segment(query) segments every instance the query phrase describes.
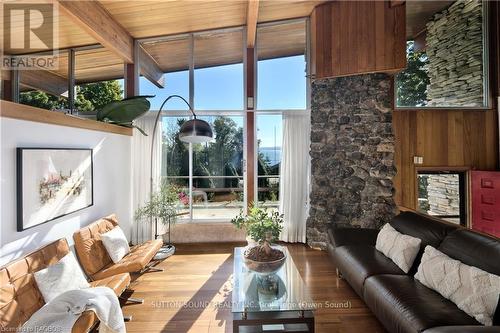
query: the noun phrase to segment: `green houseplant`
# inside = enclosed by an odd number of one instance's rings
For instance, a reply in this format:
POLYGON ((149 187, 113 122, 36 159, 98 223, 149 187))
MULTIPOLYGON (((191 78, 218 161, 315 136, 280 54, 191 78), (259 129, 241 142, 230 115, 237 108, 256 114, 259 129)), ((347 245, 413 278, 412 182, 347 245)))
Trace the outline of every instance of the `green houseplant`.
POLYGON ((259 207, 253 204, 246 215, 242 212, 231 221, 237 228, 245 230, 248 236, 257 242, 257 245, 248 247, 244 254, 246 264, 248 268, 259 273, 266 274, 274 273, 282 266, 285 260, 285 256, 284 252, 277 248, 271 246, 272 242, 278 239, 283 227, 283 216, 275 211, 269 211, 265 208, 259 207))
POLYGON ((177 207, 180 200, 179 199, 178 188, 175 186, 166 182, 162 182, 159 190, 153 193, 149 201, 148 201, 141 207, 136 210, 134 219, 137 221, 144 221, 149 222, 153 219, 156 219, 165 224, 169 223, 175 223, 176 221, 177 207))

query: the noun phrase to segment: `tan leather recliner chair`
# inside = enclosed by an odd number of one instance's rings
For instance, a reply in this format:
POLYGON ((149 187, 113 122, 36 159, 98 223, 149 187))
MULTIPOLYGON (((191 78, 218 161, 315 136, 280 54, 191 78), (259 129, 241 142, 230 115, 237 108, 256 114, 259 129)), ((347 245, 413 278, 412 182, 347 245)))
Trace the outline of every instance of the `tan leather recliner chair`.
MULTIPOLYGON (((0 331, 14 331, 21 326, 38 310, 45 304, 44 300, 37 286, 33 273, 43 269, 58 262, 61 259, 70 251, 67 241, 63 238, 47 245, 35 251, 0 268, 0 331)), ((122 273, 99 280, 95 280, 90 283, 92 287, 101 286, 105 286, 113 289, 116 295, 120 296, 130 283, 130 275, 127 273, 122 273)), ((94 311, 87 311, 82 314, 73 327, 72 332, 75 333, 87 332, 99 321, 94 311)))
POLYGON ((118 226, 118 221, 116 215, 112 214, 97 221, 75 232, 73 236, 75 243, 75 248, 81 264, 86 273, 93 279, 101 279, 121 273, 143 272, 147 270, 153 270, 162 271, 152 266, 151 261, 162 245, 162 240, 153 240, 131 247, 131 252, 124 257, 121 261, 115 264, 108 255, 107 251, 102 242, 100 235, 118 226))

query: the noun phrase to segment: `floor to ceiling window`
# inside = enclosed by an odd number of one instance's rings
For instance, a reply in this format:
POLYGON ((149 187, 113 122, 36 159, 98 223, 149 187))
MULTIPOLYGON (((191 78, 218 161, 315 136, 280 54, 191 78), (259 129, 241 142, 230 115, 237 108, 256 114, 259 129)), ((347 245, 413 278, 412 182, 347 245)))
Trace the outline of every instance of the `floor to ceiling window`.
MULTIPOLYGON (((157 88, 146 80, 140 80, 140 95, 157 95, 152 100, 152 111, 158 110, 162 101, 171 94, 179 94, 191 102, 198 117, 210 123, 214 132, 214 140, 210 143, 191 145, 183 143, 178 139, 180 125, 191 117, 183 104, 172 100, 172 104, 166 105, 163 117, 162 177, 177 190, 179 198, 179 208, 189 213, 182 218, 193 221, 228 221, 246 207, 245 164, 245 119, 244 28, 237 28, 193 34, 177 38, 143 42, 143 47, 158 60, 161 69, 167 69, 165 76, 166 87, 162 89, 157 88)), ((306 25, 305 20, 297 20, 292 23, 259 27, 257 35, 257 103, 256 118, 257 126, 255 137, 258 149, 256 156, 248 157, 257 161, 258 167, 255 175, 258 185, 256 190, 259 204, 276 209, 279 205, 280 170, 282 145, 282 119, 285 112, 306 112, 306 25), (279 45, 272 45, 277 33, 285 40, 279 45)))
POLYGON ((258 201, 260 205, 276 209, 279 207, 281 158, 283 149, 282 142, 282 123, 284 115, 289 112, 295 113, 306 112, 307 104, 306 55, 306 21, 301 20, 279 25, 265 25, 258 28, 257 33, 257 130, 256 134, 258 150, 258 201))

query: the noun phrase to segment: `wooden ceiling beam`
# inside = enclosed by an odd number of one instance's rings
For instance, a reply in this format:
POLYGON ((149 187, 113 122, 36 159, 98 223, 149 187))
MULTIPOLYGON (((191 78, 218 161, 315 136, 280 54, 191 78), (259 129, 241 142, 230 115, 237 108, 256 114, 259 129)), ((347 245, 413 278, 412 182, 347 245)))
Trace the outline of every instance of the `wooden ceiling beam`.
POLYGON ((164 88, 165 83, 164 76, 163 72, 157 63, 154 59, 142 46, 138 46, 139 48, 139 53, 140 73, 159 88, 164 88))
POLYGON ((134 63, 133 48, 134 42, 132 37, 104 8, 101 4, 96 1, 78 1, 56 0, 59 4, 59 8, 72 19, 77 24, 105 47, 120 57, 126 63, 134 63))
POLYGON ((253 48, 255 45, 258 16, 259 8, 259 0, 248 0, 247 15, 247 48, 253 48))
MULTIPOLYGON (((112 16, 98 1, 82 1, 54 0, 59 2, 61 10, 74 20, 74 22, 87 32, 106 48, 121 58, 124 62, 129 64, 134 63, 134 39, 112 16)), ((163 88, 164 84, 163 74, 156 62, 143 48, 139 46, 139 52, 140 72, 156 86, 163 88)))
POLYGON ((60 96, 68 91, 68 82, 66 78, 60 76, 53 73, 49 71, 43 70, 24 70, 20 75, 20 85, 28 87, 32 89, 36 89, 50 94, 56 96, 60 96))

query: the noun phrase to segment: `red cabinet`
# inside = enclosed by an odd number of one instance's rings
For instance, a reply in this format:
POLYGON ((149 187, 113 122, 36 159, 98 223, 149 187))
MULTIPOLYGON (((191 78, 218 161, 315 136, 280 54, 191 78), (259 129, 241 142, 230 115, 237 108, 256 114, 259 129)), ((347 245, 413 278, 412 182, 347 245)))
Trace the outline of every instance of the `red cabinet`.
POLYGON ((471 187, 472 229, 500 237, 500 172, 490 171, 471 171, 471 187))

